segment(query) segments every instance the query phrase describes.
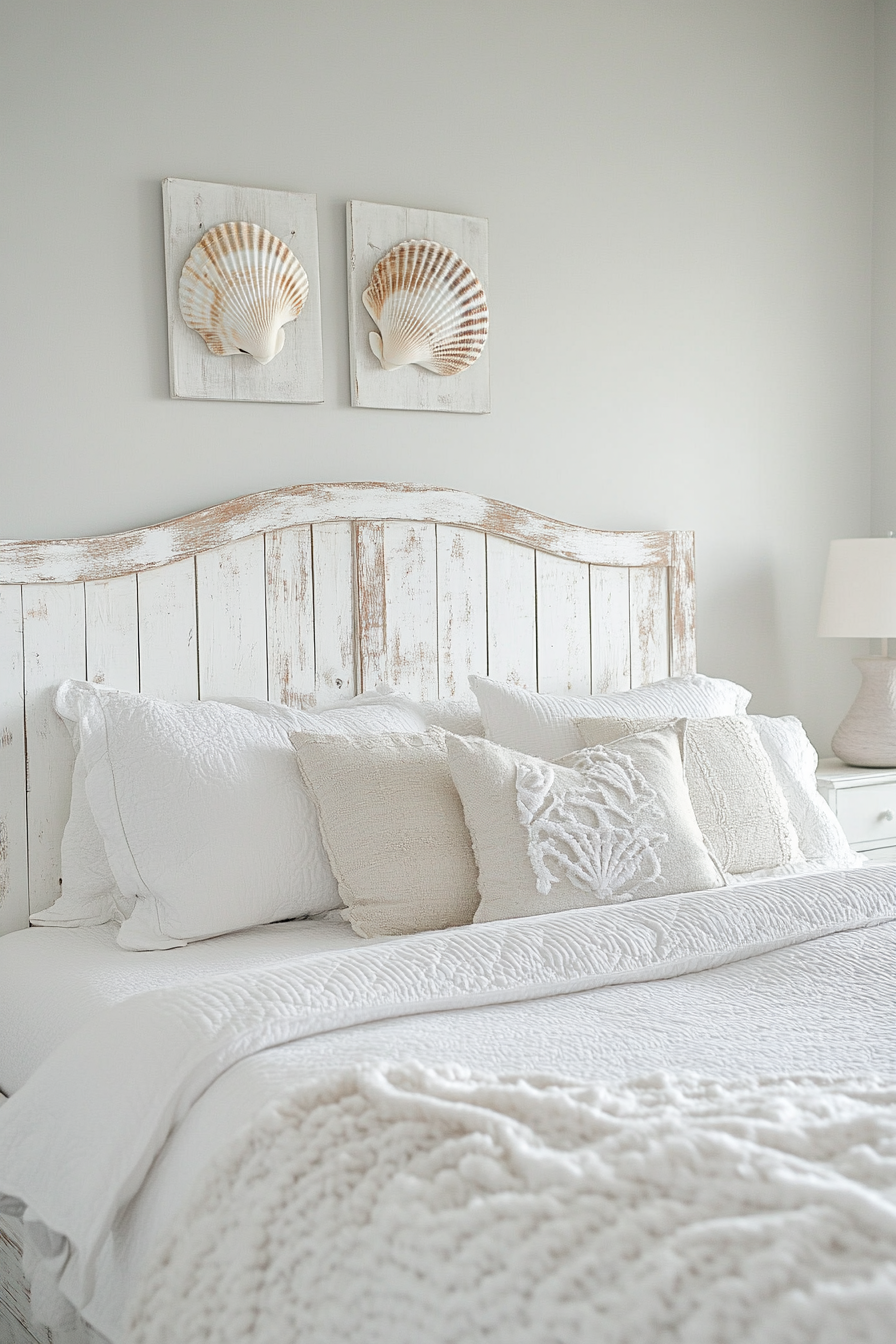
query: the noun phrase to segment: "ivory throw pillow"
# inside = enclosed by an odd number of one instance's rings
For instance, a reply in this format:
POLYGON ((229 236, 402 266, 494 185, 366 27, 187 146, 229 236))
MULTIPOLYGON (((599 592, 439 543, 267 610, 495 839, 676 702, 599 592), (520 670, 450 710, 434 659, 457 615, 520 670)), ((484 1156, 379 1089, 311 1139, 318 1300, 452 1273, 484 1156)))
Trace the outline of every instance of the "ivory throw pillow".
POLYGON ((668 679, 634 689, 589 697, 558 696, 537 694, 507 683, 475 675, 468 678, 480 706, 487 737, 501 745, 549 760, 555 760, 580 748, 581 739, 573 721, 577 718, 606 717, 627 717, 700 718, 744 713, 751 693, 732 682, 694 674, 688 676, 668 679))
MULTIPOLYGON (((684 731, 684 769, 689 794, 700 829, 724 871, 737 875, 804 860, 785 798, 755 728, 745 716, 723 716, 714 718, 678 720, 684 731)), ((669 719, 588 718, 575 720, 585 746, 610 745, 620 737, 670 726, 669 719)))
POLYGON ((330 738, 308 733, 290 733, 304 783, 315 804, 326 849, 353 929, 362 936, 405 934, 471 923, 478 901, 475 861, 459 798, 452 783, 443 730, 434 729, 425 734, 388 734, 351 740, 330 738))
MULTIPOLYGON (((134 913, 136 897, 133 891, 121 892, 110 867, 104 843, 87 799, 85 757, 81 750, 78 707, 66 688, 79 685, 86 693, 106 697, 123 694, 112 688, 72 682, 63 684, 56 708, 69 730, 76 755, 73 769, 70 814, 64 831, 61 850, 61 895, 52 906, 31 916, 31 924, 59 927, 79 927, 126 919, 134 913)), ((355 735, 389 731, 425 731, 426 722, 410 700, 380 705, 354 701, 320 710, 304 711, 255 699, 220 701, 244 709, 278 724, 284 747, 288 747, 287 731, 313 727, 316 732, 340 735, 355 735)), ((199 702, 184 702, 173 722, 180 722, 194 711, 201 713, 199 702)), ((316 815, 309 806, 306 820, 314 834, 317 829, 316 815)), ((132 924, 126 936, 133 940, 137 932, 132 924)))
POLYGON ((483 740, 446 736, 451 776, 462 801, 478 867, 480 900, 475 923, 526 916, 666 894, 714 889, 725 883, 701 836, 684 780, 679 735, 673 727, 627 737, 610 748, 598 747, 576 752, 553 764, 483 740))

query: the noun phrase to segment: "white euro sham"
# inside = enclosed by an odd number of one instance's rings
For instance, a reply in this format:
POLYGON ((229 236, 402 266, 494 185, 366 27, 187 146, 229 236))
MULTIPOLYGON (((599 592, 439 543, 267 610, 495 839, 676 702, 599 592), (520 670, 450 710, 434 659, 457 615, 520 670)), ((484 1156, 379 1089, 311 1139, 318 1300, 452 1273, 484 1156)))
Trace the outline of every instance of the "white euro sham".
POLYGON ((470 685, 479 703, 487 737, 502 746, 548 760, 556 760, 580 748, 581 741, 574 719, 608 716, 630 718, 703 718, 744 713, 751 693, 737 684, 721 679, 692 674, 684 677, 668 679, 627 691, 584 697, 544 695, 486 677, 470 675, 470 685))
POLYGON ((56 704, 61 715, 77 720, 85 768, 86 793, 119 891, 134 900, 133 912, 122 923, 117 942, 130 950, 162 949, 264 923, 319 913, 340 904, 311 803, 297 774, 287 737, 280 726, 247 711, 214 702, 175 704, 69 681, 59 688, 56 704))
MULTIPOLYGON (((136 896, 131 890, 121 891, 110 866, 103 840, 90 807, 85 786, 86 775, 85 758, 81 748, 78 712, 66 707, 71 699, 67 695, 57 700, 57 709, 70 731, 76 753, 73 772, 71 808, 62 843, 62 890, 59 898, 50 908, 32 915, 31 924, 55 927, 80 927, 127 919, 134 914, 136 896)), ((409 700, 382 705, 355 701, 319 710, 307 711, 253 699, 223 702, 264 718, 281 733, 284 745, 288 744, 287 730, 308 730, 341 736, 389 731, 425 731, 426 723, 409 700)), ((170 720, 172 725, 188 721, 194 712, 203 713, 202 705, 219 702, 182 702, 170 720)), ((127 693, 89 683, 63 683, 81 687, 86 693, 108 698, 127 693)), ((151 701, 148 697, 135 697, 147 703, 169 703, 151 701)), ((134 937, 137 929, 132 924, 129 936, 134 937)), ((311 815, 312 829, 317 827, 311 815)))

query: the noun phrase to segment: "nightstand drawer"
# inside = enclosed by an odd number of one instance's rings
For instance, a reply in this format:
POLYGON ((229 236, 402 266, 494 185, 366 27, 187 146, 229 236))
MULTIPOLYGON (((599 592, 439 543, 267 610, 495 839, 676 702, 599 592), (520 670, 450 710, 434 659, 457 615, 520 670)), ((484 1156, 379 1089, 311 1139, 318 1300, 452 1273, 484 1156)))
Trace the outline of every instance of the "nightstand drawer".
POLYGON ((838 818, 850 843, 854 844, 891 838, 896 839, 896 782, 838 789, 836 807, 838 818))
POLYGON ((861 853, 866 861, 872 864, 885 864, 896 863, 896 845, 885 845, 880 847, 874 847, 867 849, 860 848, 857 852, 861 853))

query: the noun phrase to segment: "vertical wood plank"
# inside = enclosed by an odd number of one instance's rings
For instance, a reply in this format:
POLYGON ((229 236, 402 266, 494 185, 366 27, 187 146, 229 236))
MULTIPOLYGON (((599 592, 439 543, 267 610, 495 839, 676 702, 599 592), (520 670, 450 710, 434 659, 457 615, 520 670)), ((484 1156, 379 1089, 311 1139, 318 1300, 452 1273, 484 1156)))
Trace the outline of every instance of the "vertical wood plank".
POLYGON ((358 688, 355 664, 355 540, 351 522, 312 524, 312 545, 314 608, 315 696, 317 706, 332 704, 354 696, 358 688))
POLYGON ((670 676, 684 676, 697 671, 696 642, 695 544, 693 532, 681 531, 672 534, 672 552, 669 577, 670 635, 670 676))
POLYGON ((485 534, 439 524, 436 530, 438 613, 438 693, 441 698, 469 697, 468 675, 472 673, 485 674, 488 667, 485 534))
POLYGON ((357 585, 358 595, 360 691, 374 689, 377 683, 386 680, 386 589, 384 543, 384 523, 363 521, 356 524, 357 585))
POLYGON ((0 1214, 0 1343, 5 1344, 54 1344, 48 1328, 33 1322, 30 1301, 30 1285, 25 1276, 22 1263, 23 1249, 23 1230, 21 1221, 0 1214))
POLYGON ((435 525, 430 523, 386 522, 384 526, 384 565, 386 621, 386 657, 387 679, 391 685, 414 698, 433 699, 438 698, 438 638, 435 525))
POLYGON ((22 589, 17 585, 2 585, 0 589, 0 935, 28 926, 29 914, 27 843, 24 673, 22 589))
POLYGON ((487 539, 488 676, 509 681, 533 691, 537 689, 535 554, 533 549, 490 535, 487 539))
POLYGON ((104 1344, 104 1340, 79 1316, 63 1331, 48 1329, 34 1320, 31 1305, 31 1286, 23 1271, 23 1227, 20 1220, 0 1214, 0 1341, 4 1344, 104 1344))
POLYGON ((59 896, 61 877, 61 838, 69 813, 74 754, 68 730, 53 708, 54 690, 64 678, 86 679, 85 593, 83 584, 23 585, 23 598, 28 804, 29 900, 31 914, 47 907, 59 896))
POLYGON ((181 701, 197 699, 199 695, 195 560, 191 558, 140 573, 137 578, 141 692, 164 700, 181 701))
POLYGON ((546 693, 589 695, 591 686, 590 590, 588 565, 536 551, 537 674, 539 692, 546 693))
POLYGON ((140 688, 137 603, 137 576, 133 574, 105 581, 90 581, 85 584, 87 679, 97 684, 103 684, 121 690, 138 692, 140 688))
POLYGON ((631 648, 629 570, 624 567, 607 567, 591 565, 590 570, 591 599, 592 695, 629 689, 631 685, 631 648))
POLYGON ((274 703, 296 707, 306 707, 315 704, 314 610, 311 526, 306 525, 267 533, 265 539, 267 618, 268 697, 274 703))
POLYGON ((199 646, 199 698, 234 697, 267 698, 267 642, 265 608, 265 574, 264 535, 260 534, 227 546, 196 555, 197 611, 199 646))
POLYGON ((631 568, 630 575, 631 678, 634 688, 669 676, 668 571, 663 566, 631 568))

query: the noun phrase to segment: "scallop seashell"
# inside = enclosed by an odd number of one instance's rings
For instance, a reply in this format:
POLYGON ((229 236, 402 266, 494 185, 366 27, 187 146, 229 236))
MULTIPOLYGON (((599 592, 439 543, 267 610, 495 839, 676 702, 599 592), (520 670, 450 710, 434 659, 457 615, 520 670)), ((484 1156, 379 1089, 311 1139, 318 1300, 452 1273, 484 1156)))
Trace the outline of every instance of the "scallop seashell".
POLYGON ((415 363, 443 377, 457 374, 473 364, 480 356, 488 333, 488 309, 483 287, 471 268, 460 256, 442 244, 424 240, 406 240, 393 248, 375 264, 369 285, 361 297, 365 307, 380 329, 369 334, 370 345, 385 371, 415 363))
POLYGON ((308 280, 304 269, 287 244, 262 227, 244 222, 228 222, 211 228, 196 245, 185 263, 179 284, 179 305, 185 322, 202 336, 212 354, 226 356, 242 352, 252 355, 260 364, 266 364, 282 350, 285 340, 284 325, 298 317, 308 295, 308 280))

